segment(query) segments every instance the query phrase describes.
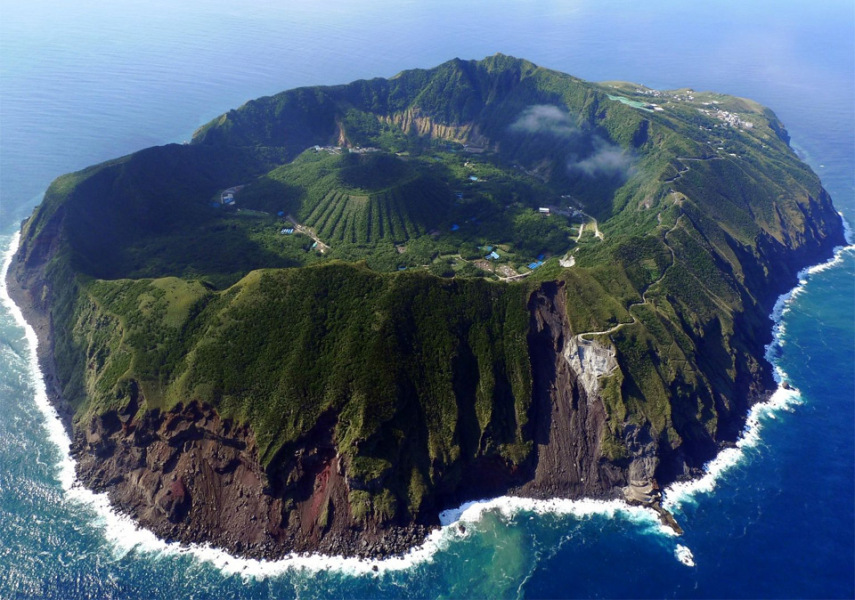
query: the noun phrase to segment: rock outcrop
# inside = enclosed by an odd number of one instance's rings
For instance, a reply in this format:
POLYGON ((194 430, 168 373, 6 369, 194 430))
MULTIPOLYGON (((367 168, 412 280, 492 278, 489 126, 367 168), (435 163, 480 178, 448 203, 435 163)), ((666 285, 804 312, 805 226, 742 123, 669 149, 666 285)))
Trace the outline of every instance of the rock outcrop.
POLYGON ((420 524, 382 524, 370 516, 358 521, 351 513, 344 467, 323 428, 297 452, 285 479, 271 478, 261 467, 252 430, 221 418, 212 407, 193 402, 165 413, 158 411, 138 412, 136 399, 122 412, 109 412, 92 419, 85 428, 76 428, 72 451, 78 461, 78 477, 96 491, 107 492, 116 507, 164 539, 191 542, 205 541, 240 555, 261 558, 275 558, 289 552, 318 552, 370 557, 401 553, 423 540, 429 528, 420 524), (298 489, 297 500, 285 499, 282 492, 289 487, 298 489))
POLYGON ((556 283, 544 283, 530 298, 529 305, 531 320, 529 344, 533 375, 532 423, 536 465, 531 480, 514 492, 521 495, 539 497, 614 497, 626 481, 626 471, 604 458, 601 445, 607 416, 601 398, 590 387, 590 371, 582 371, 579 366, 585 362, 572 349, 576 341, 567 321, 565 305, 566 297, 563 285, 556 283))
MULTIPOLYGON (((750 404, 766 397, 775 384, 763 351, 771 336, 766 318, 776 297, 795 284, 798 270, 827 258, 843 238, 841 222, 817 177, 792 154, 775 118, 763 116, 730 155, 707 155, 718 130, 698 134, 696 109, 648 114, 611 100, 603 88, 505 56, 478 62, 453 61, 437 69, 333 88, 305 88, 250 102, 199 129, 192 144, 153 148, 58 179, 23 229, 22 242, 8 275, 9 290, 40 337, 39 355, 50 395, 70 429, 81 482, 108 494, 117 508, 166 539, 209 543, 246 556, 272 559, 294 551, 377 557, 404 551, 423 541, 443 509, 486 496, 621 498, 656 508, 671 527, 679 528, 659 506, 661 485, 698 474, 705 461, 740 435, 750 404), (283 165, 315 145, 389 140, 385 160, 370 162, 373 170, 347 171, 327 155, 323 168, 378 177, 389 166, 427 171, 443 193, 423 195, 418 239, 427 258, 402 274, 394 261, 384 274, 368 268, 357 234, 384 227, 379 213, 361 213, 347 233, 353 261, 311 266, 279 255, 209 207, 211 193, 240 181, 277 209, 284 195, 298 203, 314 190, 278 180, 283 165), (593 209, 607 234, 583 240, 580 229, 573 260, 547 262, 528 278, 507 282, 432 277, 423 267, 456 248, 436 227, 458 220, 450 196, 456 187, 478 215, 499 215, 488 235, 499 236, 515 218, 530 224, 533 239, 545 222, 532 205, 542 195, 593 209), (649 190, 639 191, 620 177, 593 181, 568 179, 566 165, 602 143, 636 154, 649 190), (582 136, 559 157, 555 138, 538 139, 542 122, 522 137, 508 128, 529 106, 541 106, 544 116, 582 136), (441 166, 466 149, 472 160, 489 151, 489 172, 506 170, 483 186, 476 176, 441 166), (208 247, 197 253, 168 245, 203 220, 208 247), (419 162, 419 153, 451 144, 471 144, 419 162), (500 193, 493 186, 503 176, 514 183, 500 193)), ((316 181, 324 170, 295 171, 295 179, 316 181)), ((339 219, 352 196, 324 216, 339 219)), ((397 238, 383 244, 393 262, 397 238)), ((385 211, 396 224, 405 221, 397 209, 385 211)), ((559 230, 557 244, 574 243, 559 230)))

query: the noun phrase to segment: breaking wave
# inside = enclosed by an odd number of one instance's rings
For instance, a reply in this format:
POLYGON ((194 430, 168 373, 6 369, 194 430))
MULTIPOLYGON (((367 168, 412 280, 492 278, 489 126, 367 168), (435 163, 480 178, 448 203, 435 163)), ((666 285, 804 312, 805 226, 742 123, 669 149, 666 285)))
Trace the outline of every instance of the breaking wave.
POLYGON ((773 419, 779 411, 792 411, 793 407, 803 403, 799 391, 790 385, 788 376, 779 365, 778 359, 785 340, 786 329, 784 317, 790 309, 793 300, 804 291, 810 277, 841 264, 845 253, 855 253, 855 245, 851 245, 852 233, 846 224, 846 240, 850 245, 835 248, 833 256, 826 262, 803 269, 798 274, 798 285, 778 298, 771 313, 773 339, 765 348, 765 357, 773 366, 773 378, 780 385, 767 401, 754 405, 750 410, 743 430, 734 447, 724 449, 711 461, 704 466, 704 474, 699 478, 684 482, 674 482, 663 492, 663 507, 669 510, 678 509, 683 503, 694 502, 697 494, 712 492, 723 473, 740 463, 744 459, 746 449, 758 446, 764 419, 773 419))
MULTIPOLYGON (((75 462, 70 453, 71 440, 57 412, 49 401, 44 378, 38 363, 37 352, 38 339, 34 330, 26 321, 21 310, 11 299, 6 288, 6 274, 20 242, 20 233, 15 233, 5 254, 0 272, 0 302, 24 331, 28 346, 25 353, 34 393, 34 402, 44 417, 44 425, 50 439, 60 451, 61 457, 57 465, 57 477, 67 499, 89 508, 94 512, 91 522, 102 531, 118 558, 134 551, 165 557, 189 555, 220 570, 225 574, 253 578, 273 577, 294 571, 330 571, 353 575, 378 575, 384 572, 405 570, 429 561, 450 544, 469 535, 462 523, 478 523, 486 512, 495 512, 507 518, 521 512, 564 515, 582 519, 598 516, 624 519, 644 532, 671 537, 675 535, 670 528, 662 526, 654 510, 628 504, 620 500, 562 499, 539 500, 506 496, 487 500, 469 502, 440 514, 441 527, 430 534, 423 544, 403 555, 380 559, 349 558, 316 554, 292 554, 278 560, 265 560, 241 558, 205 544, 186 544, 164 541, 151 532, 138 526, 131 518, 114 511, 105 493, 96 493, 83 486, 75 476, 75 462)), ((764 418, 802 402, 798 391, 780 386, 768 401, 754 406, 749 413, 743 433, 733 448, 726 449, 705 466, 703 477, 690 481, 672 484, 663 493, 663 507, 677 510, 682 503, 694 501, 696 494, 713 492, 721 475, 742 460, 745 449, 757 445, 764 418)), ((773 340, 766 349, 766 356, 775 367, 775 379, 780 384, 787 381, 787 376, 774 361, 783 343, 784 327, 782 319, 792 300, 800 293, 810 276, 832 267, 842 261, 842 253, 855 251, 855 245, 837 248, 834 257, 825 263, 806 269, 799 273, 799 285, 779 298, 770 317, 773 321, 773 340)), ((691 549, 676 543, 673 549, 675 558, 687 567, 695 566, 691 549)), ((847 242, 851 243, 851 231, 847 230, 847 242)))
POLYGON ((164 541, 150 531, 140 527, 129 517, 113 510, 106 493, 96 493, 83 486, 76 476, 75 462, 70 453, 71 441, 58 413, 49 401, 44 378, 38 363, 37 352, 38 339, 33 328, 25 319, 21 310, 11 299, 5 284, 7 271, 20 242, 20 233, 15 233, 4 257, 1 271, 0 302, 24 331, 28 347, 25 352, 34 391, 34 402, 45 418, 44 425, 50 439, 60 451, 61 457, 57 465, 57 476, 67 499, 88 507, 95 513, 92 523, 101 530, 119 558, 133 550, 163 556, 189 555, 210 564, 224 573, 256 578, 276 576, 293 570, 332 571, 356 575, 403 570, 431 560, 434 555, 465 534, 458 523, 479 521, 485 511, 497 511, 507 516, 523 511, 571 515, 582 518, 598 515, 613 517, 619 515, 653 529, 660 528, 654 511, 641 507, 632 507, 620 501, 572 500, 559 499, 541 500, 507 497, 467 503, 456 509, 442 512, 441 517, 442 527, 432 532, 422 544, 403 555, 380 559, 349 558, 316 554, 292 554, 278 560, 265 560, 241 558, 205 544, 186 544, 164 541))
POLYGON ((694 557, 690 549, 684 545, 678 544, 675 549, 675 556, 677 560, 686 566, 691 567, 697 566, 694 561, 694 557))

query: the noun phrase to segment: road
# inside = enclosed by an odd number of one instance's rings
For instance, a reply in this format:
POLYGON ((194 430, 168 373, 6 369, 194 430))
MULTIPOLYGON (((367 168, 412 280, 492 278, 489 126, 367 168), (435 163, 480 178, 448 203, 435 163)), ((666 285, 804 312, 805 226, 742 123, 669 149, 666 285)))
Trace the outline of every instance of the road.
POLYGON ((308 236, 314 240, 317 245, 317 249, 322 253, 325 253, 331 249, 329 245, 325 244, 317 235, 314 230, 299 223, 289 214, 285 218, 294 225, 294 230, 308 236))
POLYGON ((626 308, 632 320, 628 322, 621 322, 606 330, 581 333, 576 335, 577 343, 585 340, 584 336, 611 335, 625 326, 637 323, 638 319, 631 311, 636 307, 649 304, 649 300, 647 294, 652 287, 658 284, 663 280, 667 273, 674 265, 676 261, 676 256, 673 249, 668 243, 667 238, 678 226, 684 215, 680 215, 673 225, 663 236, 663 240, 671 255, 671 263, 665 268, 657 279, 649 284, 644 290, 641 295, 641 301, 632 303, 626 308))

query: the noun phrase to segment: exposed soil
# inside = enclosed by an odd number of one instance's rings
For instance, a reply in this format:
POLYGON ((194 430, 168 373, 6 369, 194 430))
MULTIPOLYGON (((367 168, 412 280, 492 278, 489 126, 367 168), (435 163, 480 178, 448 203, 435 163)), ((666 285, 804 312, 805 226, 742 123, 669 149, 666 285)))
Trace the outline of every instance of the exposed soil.
POLYGON ((191 542, 205 541, 240 555, 258 558, 278 558, 290 552, 314 552, 369 557, 401 553, 424 540, 429 528, 419 524, 384 526, 370 519, 363 523, 355 522, 349 511, 347 486, 339 459, 330 443, 329 429, 316 428, 296 453, 287 481, 271 480, 260 465, 254 435, 250 429, 222 419, 212 407, 191 403, 166 413, 148 411, 137 417, 137 399, 123 413, 111 412, 92 419, 85 428, 77 427, 72 451, 78 462, 78 477, 92 489, 106 491, 116 507, 164 539, 191 542), (281 491, 296 489, 295 500, 285 500, 281 491))
MULTIPOLYGON (((109 412, 72 427, 71 411, 62 400, 54 366, 50 306, 52 294, 44 279, 44 266, 57 249, 62 218, 59 214, 47 226, 57 230, 35 237, 35 246, 15 256, 7 281, 9 292, 39 336, 39 358, 49 394, 72 435, 78 475, 84 484, 107 493, 115 507, 165 539, 209 543, 243 556, 272 559, 294 551, 369 557, 401 553, 421 543, 438 522, 384 524, 370 518, 357 523, 350 511, 346 467, 340 459, 333 436, 337 416, 328 414, 278 462, 275 474, 262 469, 254 434, 248 427, 221 418, 213 408, 190 401, 168 412, 139 410, 146 405, 138 391, 123 412, 109 412)), ((561 284, 547 282, 534 292, 529 301, 531 327, 528 340, 533 379, 530 433, 535 444, 531 462, 512 474, 486 461, 473 463, 466 473, 464 491, 446 496, 449 502, 477 498, 480 490, 500 490, 526 497, 620 497, 657 507, 659 485, 697 473, 697 458, 709 450, 685 445, 668 457, 647 429, 626 427, 626 444, 631 458, 617 464, 604 458, 602 444, 607 415, 601 399, 587 392, 563 352, 574 333, 568 327, 561 284)), ((812 224, 788 255, 771 242, 758 244, 760 253, 774 275, 757 274, 757 280, 765 283, 759 304, 767 311, 777 295, 791 286, 797 269, 826 257, 843 236, 839 233, 826 237, 812 224)), ((732 399, 720 443, 733 442, 744 424, 746 407, 766 394, 772 384, 768 365, 764 364, 744 383, 745 397, 732 399)), ((750 354, 761 357, 764 339, 756 339, 750 354)))
POLYGON ((605 410, 600 397, 589 398, 564 355, 565 345, 573 335, 567 323, 563 285, 551 282, 545 284, 530 297, 529 304, 531 319, 529 342, 533 379, 533 438, 536 445, 536 466, 531 480, 514 492, 519 495, 542 498, 555 497, 618 497, 622 486, 626 485, 626 471, 603 458, 601 444, 606 417, 605 410))

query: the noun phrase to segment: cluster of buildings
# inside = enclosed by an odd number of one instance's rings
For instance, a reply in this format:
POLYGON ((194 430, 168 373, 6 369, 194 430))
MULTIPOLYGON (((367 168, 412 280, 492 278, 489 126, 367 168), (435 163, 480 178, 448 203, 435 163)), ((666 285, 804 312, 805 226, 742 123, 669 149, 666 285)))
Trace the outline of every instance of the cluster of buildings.
MULTIPOLYGON (((486 246, 481 248, 489 254, 485 255, 484 259, 488 261, 495 261, 500 260, 501 256, 493 246, 486 246)), ((536 260, 528 264, 527 266, 529 270, 533 270, 537 268, 542 265, 545 259, 545 255, 543 254, 538 255, 536 260)))
POLYGON ((350 153, 357 154, 366 154, 370 153, 379 152, 381 149, 374 147, 361 147, 357 146, 357 147, 347 149, 350 153))
POLYGON ((235 202, 235 197, 237 193, 245 187, 244 185, 237 185, 229 188, 220 193, 220 205, 233 205, 235 202))
POLYGON ((329 154, 333 154, 340 155, 345 153, 364 154, 376 152, 380 152, 380 149, 375 147, 359 147, 349 148, 345 146, 325 146, 315 145, 313 148, 316 153, 322 152, 326 152, 329 154))
POLYGON ((643 88, 637 88, 633 91, 638 94, 650 96, 657 98, 664 98, 672 100, 687 102, 694 101, 695 98, 693 94, 694 93, 692 89, 688 89, 684 94, 668 92, 664 92, 659 90, 643 88))
POLYGON ((315 145, 313 150, 317 153, 322 152, 326 152, 329 154, 335 154, 339 155, 342 154, 342 147, 338 146, 325 146, 315 145))
MULTIPOLYGON (((737 114, 715 108, 714 106, 719 102, 714 100, 709 102, 702 102, 703 106, 711 107, 713 108, 698 108, 699 112, 708 116, 719 120, 731 127, 739 127, 747 129, 753 128, 753 123, 743 119, 737 114)), ((686 102, 692 102, 696 99, 693 94, 693 90, 689 89, 684 93, 673 93, 641 88, 636 88, 636 93, 657 98, 665 98, 671 100, 686 102)), ((656 104, 650 104, 649 107, 653 110, 664 110, 656 104)))
POLYGON ((699 107, 698 111, 705 115, 719 120, 732 127, 739 127, 747 129, 753 128, 753 123, 743 119, 737 114, 722 110, 700 109, 699 107))

